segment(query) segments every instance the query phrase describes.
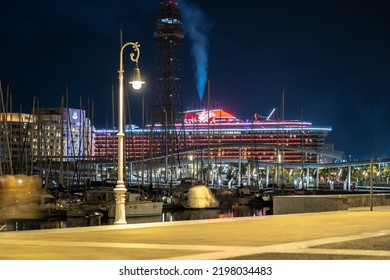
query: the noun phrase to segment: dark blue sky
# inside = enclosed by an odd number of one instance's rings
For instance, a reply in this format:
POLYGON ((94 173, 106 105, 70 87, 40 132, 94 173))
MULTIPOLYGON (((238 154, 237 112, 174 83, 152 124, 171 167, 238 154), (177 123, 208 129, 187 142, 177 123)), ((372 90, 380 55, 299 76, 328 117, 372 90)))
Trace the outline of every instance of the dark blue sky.
MULTIPOLYGON (((203 14, 203 21, 207 26, 202 29, 208 41, 208 77, 211 87, 211 99, 242 119, 252 119, 255 112, 267 114, 275 107, 280 107, 282 89, 285 88, 285 119, 300 119, 302 108, 305 121, 311 121, 314 125, 329 126, 333 129, 326 141, 355 158, 390 157, 390 32, 389 5, 387 1, 304 1, 274 0, 224 1, 186 0, 187 5, 195 5, 203 14)), ((94 121, 97 127, 111 126, 111 88, 117 89, 119 54, 119 29, 123 30, 124 41, 138 41, 141 45, 140 69, 147 83, 141 93, 129 92, 134 121, 139 123, 141 102, 140 93, 144 95, 148 104, 152 102, 155 47, 153 33, 157 10, 160 6, 160 0, 119 1, 39 0, 35 1, 1 0, 0 5, 0 77, 4 93, 9 85, 13 98, 13 109, 18 112, 20 104, 25 112, 29 112, 33 96, 38 97, 42 107, 58 107, 67 86, 69 94, 69 106, 79 108, 81 96, 85 107, 88 95, 94 102, 94 121)), ((183 90, 185 106, 190 107, 199 100, 194 73, 194 63, 191 54, 192 43, 187 33, 183 43, 183 90)), ((189 29, 195 23, 184 22, 189 29)), ((125 61, 130 70, 133 65, 125 61)), ((177 0, 181 9, 181 0, 177 0)))

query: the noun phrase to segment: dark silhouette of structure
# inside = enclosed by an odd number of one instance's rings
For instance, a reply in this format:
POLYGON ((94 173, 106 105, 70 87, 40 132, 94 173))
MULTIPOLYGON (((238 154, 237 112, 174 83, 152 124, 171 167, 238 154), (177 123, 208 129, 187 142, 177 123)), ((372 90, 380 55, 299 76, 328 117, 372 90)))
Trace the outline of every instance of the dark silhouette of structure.
POLYGON ((183 118, 182 81, 181 41, 184 37, 185 31, 182 24, 181 18, 181 14, 175 3, 169 1, 164 3, 158 12, 154 35, 156 46, 155 85, 154 96, 155 102, 153 110, 153 121, 163 123, 167 122, 170 124, 177 122, 183 118))
MULTIPOLYGON (((156 44, 154 95, 154 103, 151 115, 151 122, 153 129, 157 129, 161 132, 154 135, 152 140, 165 145, 153 150, 150 154, 152 156, 162 152, 166 156, 184 147, 178 147, 179 143, 185 143, 181 138, 185 137, 184 130, 184 114, 182 90, 182 47, 181 42, 184 37, 185 33, 182 23, 181 14, 177 7, 177 4, 170 1, 165 1, 162 5, 157 14, 157 19, 154 32, 154 36, 156 44), (182 126, 177 126, 177 124, 183 124, 182 126), (165 133, 161 133, 162 128, 165 133)), ((175 161, 174 157, 170 157, 171 161, 175 161)), ((172 162, 170 165, 176 164, 172 162)))

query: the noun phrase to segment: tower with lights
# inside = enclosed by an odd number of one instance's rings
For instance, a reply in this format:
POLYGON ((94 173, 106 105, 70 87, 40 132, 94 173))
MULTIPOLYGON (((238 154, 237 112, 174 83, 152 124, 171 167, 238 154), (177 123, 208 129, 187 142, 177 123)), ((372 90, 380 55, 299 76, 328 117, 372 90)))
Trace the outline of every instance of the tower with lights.
POLYGON ((179 119, 182 115, 183 110, 182 93, 182 80, 181 41, 184 37, 185 31, 182 24, 181 14, 177 7, 177 4, 171 1, 161 3, 163 4, 157 14, 157 19, 154 32, 154 36, 156 44, 155 78, 153 118, 154 122, 168 123, 173 123, 179 119))
MULTIPOLYGON (((184 37, 185 33, 182 22, 181 14, 176 3, 169 1, 163 1, 161 7, 158 12, 154 32, 155 44, 155 69, 154 92, 154 103, 151 115, 151 123, 160 125, 165 132, 158 137, 164 138, 157 140, 166 145, 161 147, 160 153, 171 154, 179 149, 178 143, 183 143, 178 139, 185 134, 180 132, 181 128, 176 125, 184 122, 184 113, 182 91, 182 47, 181 42, 184 37)), ((169 160, 175 160, 172 156, 169 160)), ((156 149, 154 153, 159 153, 156 149)))

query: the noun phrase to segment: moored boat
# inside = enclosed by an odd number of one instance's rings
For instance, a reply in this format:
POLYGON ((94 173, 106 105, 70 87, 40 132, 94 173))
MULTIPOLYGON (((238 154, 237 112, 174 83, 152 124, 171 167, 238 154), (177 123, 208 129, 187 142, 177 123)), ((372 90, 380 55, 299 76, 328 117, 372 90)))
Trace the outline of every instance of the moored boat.
MULTIPOLYGON (((138 201, 126 201, 125 205, 125 209, 126 217, 140 217, 155 216, 162 215, 163 203, 164 202, 157 202, 151 201, 142 200, 138 201)), ((115 218, 115 204, 110 205, 110 206, 108 210, 108 217, 111 218, 115 218)))
MULTIPOLYGON (((96 211, 100 212, 108 218, 115 218, 115 194, 112 187, 101 187, 99 188, 86 190, 82 199, 74 203, 69 203, 67 207, 67 216, 71 217, 84 216, 88 215, 88 213, 96 211)), ((162 210, 163 202, 156 202, 143 199, 141 195, 137 193, 126 192, 125 209, 126 217, 141 217, 162 215, 162 210)))
POLYGON ((211 191, 209 187, 203 184, 198 184, 200 185, 195 185, 190 187, 187 191, 183 193, 181 201, 182 206, 187 209, 211 209, 219 207, 219 201, 215 197, 211 191))

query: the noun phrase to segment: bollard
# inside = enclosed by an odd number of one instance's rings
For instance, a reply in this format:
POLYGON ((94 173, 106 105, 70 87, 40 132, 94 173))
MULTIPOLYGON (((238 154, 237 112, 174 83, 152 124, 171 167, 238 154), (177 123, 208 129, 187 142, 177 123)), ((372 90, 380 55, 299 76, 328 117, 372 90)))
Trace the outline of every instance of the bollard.
POLYGON ((88 225, 91 226, 100 226, 101 224, 101 219, 103 215, 102 213, 97 211, 94 211, 89 213, 85 216, 88 220, 88 225))

